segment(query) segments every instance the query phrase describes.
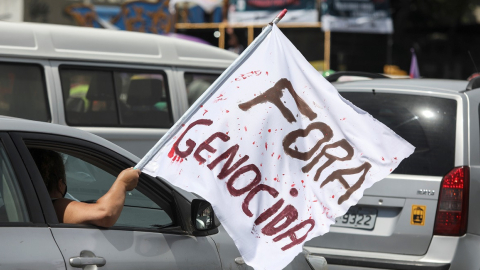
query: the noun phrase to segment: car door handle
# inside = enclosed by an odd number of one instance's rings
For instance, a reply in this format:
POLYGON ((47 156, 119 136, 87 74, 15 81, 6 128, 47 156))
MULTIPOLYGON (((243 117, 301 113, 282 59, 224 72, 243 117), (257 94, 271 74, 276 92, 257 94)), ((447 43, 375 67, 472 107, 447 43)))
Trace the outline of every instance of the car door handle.
POLYGON ((85 250, 81 252, 79 257, 71 257, 69 260, 71 266, 73 267, 77 267, 82 268, 89 265, 97 265, 95 266, 100 267, 105 266, 106 262, 105 258, 96 256, 92 251, 85 251, 85 250))

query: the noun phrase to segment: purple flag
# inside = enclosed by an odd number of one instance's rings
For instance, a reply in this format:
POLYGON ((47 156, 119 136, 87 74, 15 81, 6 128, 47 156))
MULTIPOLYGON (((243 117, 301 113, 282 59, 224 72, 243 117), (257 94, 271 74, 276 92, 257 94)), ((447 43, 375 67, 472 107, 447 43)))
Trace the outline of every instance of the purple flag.
POLYGON ((412 54, 410 70, 409 76, 413 79, 414 78, 420 78, 420 74, 417 61, 416 55, 414 49, 412 48, 411 50, 412 54))

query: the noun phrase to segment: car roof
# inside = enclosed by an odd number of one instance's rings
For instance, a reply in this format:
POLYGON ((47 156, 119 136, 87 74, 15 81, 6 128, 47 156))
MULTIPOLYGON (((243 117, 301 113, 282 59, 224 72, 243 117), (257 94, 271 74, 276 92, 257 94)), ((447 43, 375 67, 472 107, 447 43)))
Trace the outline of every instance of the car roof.
POLYGON ((99 29, 84 27, 48 24, 0 22, 0 55, 10 57, 25 57, 41 59, 75 60, 99 62, 118 62, 125 63, 188 66, 197 66, 215 68, 226 68, 239 56, 235 53, 212 46, 190 41, 153 34, 117 30, 99 29))
POLYGON ((354 81, 336 82, 332 84, 340 91, 351 89, 382 89, 407 90, 417 90, 444 93, 459 93, 465 91, 468 83, 468 81, 460 80, 434 79, 374 79, 370 80, 362 80, 354 81))
POLYGON ((88 132, 75 128, 51 123, 35 121, 5 116, 0 116, 0 132, 7 132, 11 131, 20 132, 33 132, 70 137, 87 141, 103 146, 137 163, 140 159, 131 153, 107 140, 88 132))
MULTIPOLYGON (((75 128, 51 123, 28 120, 0 115, 0 132, 6 132, 10 131, 21 132, 34 132, 55 135, 70 137, 91 142, 100 145, 118 153, 136 163, 140 161, 138 157, 117 145, 109 141, 91 133, 75 128)), ((198 197, 193 194, 173 185, 169 182, 164 180, 163 183, 181 194, 190 201, 198 197)))

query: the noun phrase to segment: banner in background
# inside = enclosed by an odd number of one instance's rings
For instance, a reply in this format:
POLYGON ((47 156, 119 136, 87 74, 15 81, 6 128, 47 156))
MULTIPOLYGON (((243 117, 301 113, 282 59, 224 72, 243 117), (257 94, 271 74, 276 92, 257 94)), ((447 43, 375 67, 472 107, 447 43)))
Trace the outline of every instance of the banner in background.
POLYGON ((393 23, 391 18, 389 9, 390 7, 389 0, 327 0, 322 3, 322 17, 321 19, 323 32, 324 31, 351 32, 389 34, 393 33, 393 23))
POLYGON ((288 15, 282 19, 282 23, 287 22, 318 22, 318 12, 316 4, 316 0, 230 0, 230 7, 228 13, 228 21, 234 23, 240 22, 253 23, 268 23, 272 21, 280 10, 285 8, 288 9, 288 15))
POLYGON ((173 18, 169 11, 168 0, 158 0, 155 2, 135 1, 131 1, 123 4, 119 7, 113 6, 99 6, 77 3, 69 5, 65 8, 65 12, 73 18, 77 25, 91 27, 131 31, 160 34, 166 34, 170 32, 174 29, 173 18))
POLYGON ((336 217, 344 215, 350 207, 358 202, 365 190, 391 173, 403 159, 413 153, 414 147, 367 113, 341 97, 335 88, 322 77, 283 34, 275 24, 271 33, 256 50, 193 115, 164 147, 158 151, 141 171, 150 175, 161 177, 181 188, 199 195, 209 201, 225 229, 233 239, 246 263, 256 269, 282 269, 300 252, 305 241, 328 232, 336 217))

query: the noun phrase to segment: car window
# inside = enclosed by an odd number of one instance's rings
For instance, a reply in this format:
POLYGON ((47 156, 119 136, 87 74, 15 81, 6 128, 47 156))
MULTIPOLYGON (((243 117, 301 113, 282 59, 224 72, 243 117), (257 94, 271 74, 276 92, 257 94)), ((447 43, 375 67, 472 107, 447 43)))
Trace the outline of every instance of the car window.
POLYGON ((0 114, 3 115, 22 118, 39 121, 50 121, 50 116, 46 91, 44 80, 44 75, 42 67, 38 65, 28 64, 20 64, 0 63, 0 114))
POLYGON ((69 125, 78 126, 114 126, 118 125, 118 119, 114 91, 114 85, 112 76, 112 72, 106 71, 74 70, 61 70, 60 74, 62 83, 62 88, 64 99, 66 120, 69 125))
POLYGON ((420 175, 442 176, 449 172, 454 166, 455 151, 456 113, 457 104, 455 100, 427 96, 381 93, 372 94, 371 92, 341 92, 342 96, 360 108, 366 111, 375 118, 383 123, 400 136, 415 146, 415 152, 409 157, 401 162, 393 173, 401 174, 420 175))
POLYGON ((188 103, 190 107, 208 88, 219 76, 219 74, 205 74, 199 73, 185 72, 184 75, 185 84, 186 84, 188 103))
POLYGON ((169 100, 165 85, 165 79, 163 74, 155 74, 128 72, 115 72, 114 76, 117 88, 117 96, 119 107, 120 123, 125 126, 140 127, 170 127, 172 123, 170 116, 169 100))
POLYGON ((3 145, 0 142, 0 177, 1 175, 0 184, 0 222, 28 222, 29 220, 26 209, 23 197, 21 193, 14 173, 11 165, 4 149, 3 145))
MULTIPOLYGON (((116 179, 116 176, 92 164, 74 156, 60 152, 64 161, 68 192, 65 197, 70 199, 88 203, 93 203, 106 193, 110 188, 116 179)), ((156 228, 166 226, 172 224, 172 220, 163 209, 150 199, 135 189, 127 192, 123 210, 120 217, 114 226, 142 228, 156 228)))
POLYGON ((66 120, 67 124, 74 126, 134 127, 157 128, 169 128, 173 124, 165 74, 161 72, 155 73, 110 70, 80 69, 67 67, 60 69, 60 73, 65 109, 66 120))

